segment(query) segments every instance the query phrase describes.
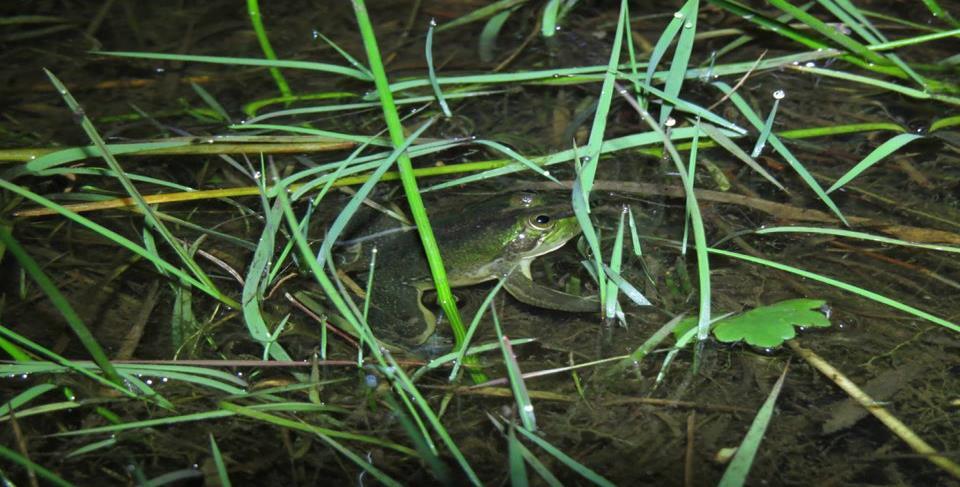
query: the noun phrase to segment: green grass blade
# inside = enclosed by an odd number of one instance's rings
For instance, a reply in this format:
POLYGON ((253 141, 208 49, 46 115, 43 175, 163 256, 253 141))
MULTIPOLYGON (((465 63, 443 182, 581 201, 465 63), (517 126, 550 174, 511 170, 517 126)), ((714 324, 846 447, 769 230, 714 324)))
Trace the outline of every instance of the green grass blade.
MULTIPOLYGON (((313 277, 320 286, 335 309, 350 326, 355 336, 363 337, 364 342, 368 344, 376 344, 376 340, 365 321, 355 313, 352 307, 346 301, 350 298, 345 298, 330 280, 311 249, 290 204, 285 188, 276 194, 280 201, 290 232, 302 260, 306 265, 313 277)), ((368 345, 370 351, 378 362, 383 362, 383 357, 380 351, 380 347, 368 345)))
MULTIPOLYGON (((601 149, 603 154, 614 153, 618 151, 657 144, 662 141, 662 137, 655 132, 643 132, 604 141, 601 149)), ((431 186, 422 191, 426 192, 448 188, 517 172, 526 168, 523 164, 517 163, 503 166, 458 178, 431 186)), ((569 149, 544 156, 534 157, 531 161, 540 166, 548 166, 563 163, 576 159, 581 154, 573 149, 569 149)), ((692 137, 696 129, 692 127, 683 127, 671 131, 670 137, 675 140, 684 140, 692 137)), ((737 135, 732 132, 728 132, 728 135, 737 135)))
MULTIPOLYGON (((848 0, 820 0, 821 4, 842 20, 844 24, 856 29, 858 34, 870 43, 868 49, 875 51, 874 46, 887 42, 887 39, 853 3, 848 0)), ((885 53, 885 57, 919 85, 926 88, 928 84, 926 79, 917 72, 899 56, 893 53, 885 53)))
MULTIPOLYGON (((111 170, 106 168, 88 167, 70 167, 66 168, 57 168, 36 172, 37 176, 83 175, 99 176, 104 177, 117 178, 116 174, 111 170)), ((148 176, 125 172, 126 176, 132 181, 136 181, 184 192, 194 191, 195 189, 175 182, 148 176)), ((88 194, 83 196, 88 198, 92 201, 105 200, 112 198, 105 195, 88 194)))
POLYGON ((436 25, 435 20, 431 19, 426 38, 425 45, 425 55, 428 72, 428 77, 435 96, 438 103, 444 116, 450 118, 452 114, 438 82, 433 60, 433 36, 436 25))
POLYGON ((480 34, 478 41, 478 55, 482 63, 488 63, 493 61, 495 57, 496 42, 503 27, 513 10, 504 10, 491 17, 485 24, 480 34))
MULTIPOLYGON (((448 282, 446 273, 433 231, 419 191, 410 156, 402 152, 397 161, 402 185, 415 223, 419 232, 434 282, 438 301, 449 321, 458 347, 462 346, 465 330, 454 298, 448 282)), ((381 101, 384 116, 391 140, 396 148, 402 146, 405 138, 403 128, 392 95, 380 55, 375 34, 363 0, 354 0, 353 5, 360 32, 367 55, 371 71, 374 75, 374 82, 381 101)))
POLYGON ((923 2, 934 17, 942 19, 955 27, 960 27, 960 23, 947 11, 942 8, 936 0, 923 0, 923 2))
POLYGON ((801 66, 793 66, 792 69, 817 75, 830 77, 871 86, 902 94, 909 97, 919 99, 931 99, 954 105, 960 105, 960 98, 955 96, 945 95, 924 91, 869 77, 824 68, 801 66))
POLYGON ((52 471, 38 464, 23 456, 19 453, 0 444, 0 456, 13 464, 18 465, 26 470, 31 471, 39 477, 45 480, 51 484, 60 487, 73 487, 73 484, 63 479, 52 471))
POLYGON ((637 224, 633 214, 631 206, 627 206, 628 212, 628 217, 632 248, 633 252, 636 257, 642 257, 642 248, 637 228, 637 224))
MULTIPOLYGON (((229 403, 221 403, 221 407, 230 412, 282 427, 312 433, 316 435, 322 440, 379 481, 386 485, 399 487, 401 484, 391 478, 358 455, 337 442, 334 438, 350 439, 370 442, 376 444, 385 443, 378 439, 361 435, 340 432, 284 418, 257 410, 253 408, 245 407, 229 403)), ((403 448, 402 453, 414 454, 411 450, 403 448)))
MULTIPOLYGON (((505 283, 505 279, 500 279, 487 295, 476 312, 468 328, 464 341, 464 346, 454 352, 454 364, 447 379, 452 382, 457 376, 464 359, 468 352, 470 343, 477 329, 483 315, 487 309, 493 309, 491 304, 493 300, 505 283)), ((441 362, 434 358, 429 365, 438 366, 441 362)))
POLYGON ((686 112, 734 132, 741 135, 746 134, 746 130, 726 120, 712 112, 700 106, 684 100, 678 97, 660 90, 652 86, 641 83, 641 87, 646 91, 671 104, 674 109, 686 112))
POLYGON ((323 34, 315 31, 315 36, 320 38, 331 47, 352 66, 361 72, 371 80, 373 77, 371 72, 358 60, 343 49, 337 44, 323 34))
POLYGON ((549 38, 555 35, 556 31, 559 29, 558 18, 561 2, 563 0, 548 0, 543 8, 540 21, 541 35, 544 38, 549 38))
POLYGON ((98 55, 172 61, 195 62, 231 65, 301 69, 317 71, 340 75, 363 81, 371 80, 365 73, 359 70, 331 64, 303 61, 281 60, 270 60, 254 58, 241 58, 217 56, 210 56, 141 52, 115 51, 94 51, 94 54, 98 55))
POLYGON ((663 342, 671 333, 685 316, 682 314, 674 317, 646 339, 644 343, 636 349, 626 358, 620 363, 620 367, 626 367, 639 365, 643 358, 647 355, 663 342))
POLYGON ((527 487, 529 483, 522 449, 522 445, 516 436, 512 422, 508 436, 508 458, 510 477, 510 483, 511 487, 527 487))
POLYGON ((700 129, 709 137, 720 146, 739 159, 752 169, 781 190, 786 191, 782 184, 778 181, 752 157, 744 151, 729 137, 713 125, 704 122, 700 122, 700 129))
POLYGON ((219 120, 223 122, 230 122, 231 118, 225 108, 217 101, 215 97, 202 86, 191 81, 191 87, 198 96, 219 116, 219 120))
MULTIPOLYGON (((740 47, 755 39, 755 37, 749 34, 745 34, 739 36, 728 44, 716 51, 716 58, 718 59, 731 52, 735 52, 740 47)), ((773 22, 784 24, 788 23, 793 17, 788 12, 776 18, 773 22)), ((803 10, 809 9, 815 3, 811 1, 797 7, 803 10)))
POLYGON ((421 134, 432 125, 436 118, 430 118, 413 132, 410 137, 405 139, 398 146, 369 177, 347 204, 340 212, 328 231, 318 253, 317 259, 322 265, 327 254, 332 251, 333 246, 350 220, 372 191, 383 175, 406 151, 421 134))
POLYGON ((410 396, 430 425, 443 442, 451 454, 460 466, 470 483, 478 486, 483 484, 467 460, 442 424, 434 411, 430 408, 429 404, 400 366, 390 355, 386 353, 385 358, 389 367, 383 370, 385 375, 392 380, 395 390, 401 390, 410 396))
MULTIPOLYGON (((845 225, 849 225, 842 213, 816 180, 796 158, 775 134, 771 133, 769 137, 769 143, 787 162, 791 167, 801 178, 827 206, 845 225)), ((738 109, 758 130, 762 128, 763 124, 759 117, 739 94, 733 91, 731 87, 725 83, 717 81, 711 84, 730 97, 729 98, 738 109)))
POLYGON ((682 13, 678 12, 671 20, 664 29, 654 46, 650 56, 645 74, 644 83, 647 85, 652 85, 654 78, 654 74, 661 61, 678 33, 682 27, 685 20, 682 13))
MULTIPOLYGON (((98 146, 92 146, 75 147, 61 150, 41 156, 26 163, 23 167, 25 173, 40 173, 58 166, 94 157, 103 157, 98 146)), ((161 149, 187 146, 191 144, 187 141, 175 141, 171 142, 152 142, 106 145, 112 155, 119 155, 161 149)), ((5 174, 4 178, 11 179, 17 174, 16 170, 13 174, 5 174)))
MULTIPOLYGON (((91 372, 85 368, 37 343, 36 343, 4 326, 0 325, 0 334, 13 342, 18 343, 40 355, 48 357, 52 361, 69 368, 97 382, 115 390, 128 397, 135 397, 135 394, 122 385, 91 372)), ((11 364, 0 364, 0 371, 14 369, 32 362, 16 362, 11 364)), ((48 362, 38 362, 45 364, 48 362)))
POLYGON ((888 61, 881 56, 871 51, 865 46, 814 16, 797 7, 785 0, 770 0, 771 4, 783 11, 790 14, 796 19, 809 27, 819 34, 860 57, 864 60, 868 62, 880 64, 886 64, 888 61))
POLYGON ((28 403, 37 397, 50 391, 57 389, 57 386, 53 384, 37 384, 17 394, 2 405, 0 405, 0 416, 8 415, 10 411, 15 410, 28 403))
POLYGON ((960 247, 932 244, 925 244, 912 242, 859 232, 840 229, 798 226, 787 226, 783 227, 769 227, 758 229, 753 233, 760 234, 789 233, 811 233, 852 238, 883 243, 885 244, 905 246, 945 252, 960 253, 960 247))
MULTIPOLYGON (((682 24, 678 40, 665 83, 664 92, 672 97, 678 97, 688 68, 696 31, 697 16, 699 5, 699 0, 688 0, 679 11, 679 17, 675 14, 674 20, 679 20, 682 24)), ((660 125, 664 127, 673 107, 665 104, 660 113, 660 125)))
POLYGON ((158 487, 170 485, 178 486, 195 482, 203 477, 202 472, 194 468, 185 468, 162 474, 138 483, 142 487, 158 487))
POLYGON ((627 16, 627 0, 621 0, 619 17, 606 72, 604 76, 598 101, 586 148, 584 149, 583 166, 579 176, 583 192, 582 196, 586 202, 589 197, 599 162, 602 147, 604 143, 604 135, 614 89, 627 16))
MULTIPOLYGON (((673 162, 682 182, 686 198, 686 208, 693 231, 697 261, 699 300, 700 306, 698 318, 698 339, 700 343, 704 343, 708 335, 711 312, 711 287, 709 257, 707 251, 706 235, 701 212, 693 189, 693 179, 688 176, 686 167, 677 149, 668 136, 647 111, 642 109, 638 103, 630 102, 633 107, 652 130, 661 138, 663 145, 673 162)), ((699 124, 696 125, 695 130, 699 130, 699 124)))
POLYGON ((784 93, 782 90, 778 90, 773 93, 774 103, 762 128, 750 156, 754 158, 758 157, 761 153, 771 132, 780 101, 784 97, 784 93))
POLYGON ((643 295, 639 290, 627 281, 617 272, 608 266, 604 264, 603 268, 606 275, 617 287, 622 292, 638 306, 651 306, 651 303, 643 295))
POLYGON ((444 24, 437 29, 438 32, 458 27, 466 24, 483 20, 492 16, 504 10, 509 9, 519 4, 526 3, 528 0, 498 0, 483 7, 477 9, 465 15, 450 22, 444 24))
POLYGON ((73 458, 106 448, 115 447, 118 441, 114 436, 106 439, 90 443, 81 447, 75 449, 64 455, 64 458, 73 458))
MULTIPOLYGON (((687 177, 691 182, 695 181, 696 169, 698 158, 699 145, 700 135, 701 121, 698 117, 694 123, 694 127, 698 129, 695 133, 690 143, 690 149, 688 154, 687 177)), ((680 250, 682 255, 686 255, 687 249, 690 226, 691 219, 688 210, 685 214, 683 231, 680 250)))
POLYGON ((895 152, 907 144, 913 141, 924 138, 924 136, 915 134, 904 133, 897 135, 886 141, 871 152, 862 160, 842 176, 832 185, 825 192, 830 193, 840 188, 886 157, 895 152))
POLYGON ((0 338, 0 350, 2 350, 9 355, 12 360, 17 361, 27 361, 32 360, 32 357, 20 347, 13 343, 1 337, 0 338))
POLYGON ((265 204, 263 214, 265 223, 258 242, 257 248, 249 265, 244 281, 242 292, 242 311, 244 320, 252 340, 263 346, 266 352, 277 360, 286 361, 292 360, 291 356, 278 344, 274 342, 270 329, 261 312, 261 299, 265 289, 270 283, 265 279, 269 265, 274 256, 276 235, 280 227, 282 209, 277 201, 272 208, 265 204))
POLYGON ((537 427, 533 404, 528 393, 520 368, 508 337, 503 334, 495 308, 491 304, 490 311, 502 353, 507 374, 513 395, 517 405, 517 413, 524 427, 531 431, 536 431, 537 427))
POLYGON ((572 207, 576 218, 581 228, 583 237, 586 242, 591 254, 593 270, 592 274, 599 286, 601 303, 605 302, 606 287, 601 279, 601 269, 603 264, 601 258, 601 250, 597 233, 590 218, 589 202, 582 186, 582 182, 581 178, 582 172, 579 172, 574 182, 572 193, 572 207))
MULTIPOLYGON (((520 452, 525 460, 531 467, 544 481, 549 487, 562 487, 563 483, 559 481, 539 459, 520 441, 516 441, 515 443, 511 443, 510 447, 516 447, 520 452)), ((491 414, 487 413, 488 417, 493 424, 504 436, 508 436, 503 423, 495 419, 491 414)), ((513 437, 516 438, 515 432, 511 431, 513 437)), ((512 423, 509 428, 513 428, 512 423)), ((507 441, 511 441, 509 437, 507 441)))
MULTIPOLYGON (((867 18, 859 9, 848 0, 819 0, 819 3, 841 20, 845 26, 849 27, 869 43, 867 48, 873 50, 872 47, 887 40, 883 35, 867 18)), ((923 87, 927 87, 927 81, 897 55, 893 53, 887 53, 883 55, 918 84, 923 87)))
POLYGON ((931 41, 954 37, 960 34, 960 28, 951 30, 935 32, 897 40, 884 42, 869 46, 872 50, 881 51, 916 45, 931 41))
POLYGON ((401 409, 392 396, 386 398, 387 404, 394 412, 401 427, 414 444, 420 460, 425 464, 435 479, 442 485, 452 485, 452 478, 450 470, 438 454, 436 447, 416 409, 410 401, 408 395, 401 390, 394 389, 395 393, 402 399, 406 410, 401 409))
POLYGON ((103 159, 118 178, 118 180, 143 214, 149 226, 155 229, 180 258, 183 263, 203 285, 217 295, 221 294, 212 281, 162 222, 157 216, 152 207, 145 202, 142 196, 130 180, 125 175, 115 157, 111 154, 91 121, 77 101, 58 78, 50 71, 44 70, 48 77, 75 116, 79 117, 79 122, 84 131, 99 150, 103 159))
MULTIPOLYGON (((612 272, 617 274, 621 273, 623 250, 623 245, 625 221, 625 211, 621 211, 620 217, 614 244, 611 252, 609 268, 612 272)), ((619 307, 617 301, 618 291, 619 287, 611 278, 607 282, 606 302, 604 302, 605 310, 604 314, 608 319, 619 318, 617 311, 619 307)))
POLYGON ((510 158, 520 163, 525 167, 559 185, 562 185, 556 178, 551 175, 549 171, 543 169, 533 161, 523 156, 512 149, 498 142, 489 140, 477 139, 473 143, 486 146, 494 149, 504 154, 510 158))
POLYGON ((84 405, 82 401, 62 401, 58 402, 47 403, 18 410, 15 414, 8 414, 0 417, 0 422, 11 421, 14 417, 18 420, 36 415, 45 415, 62 411, 68 411, 73 410, 84 405))
POLYGON ((772 261, 734 252, 712 248, 708 252, 738 259, 766 266, 794 274, 839 288, 898 310, 960 333, 960 325, 953 323, 911 306, 871 291, 828 277, 801 269, 772 261))
POLYGON ((36 262, 19 243, 13 236, 9 227, 5 225, 0 225, 0 241, 44 293, 66 322, 95 362, 109 380, 122 387, 122 380, 106 354, 87 327, 66 298, 36 262))
POLYGON ((124 431, 160 426, 166 426, 188 422, 201 421, 206 421, 233 416, 234 412, 223 410, 210 411, 138 421, 134 421, 118 424, 67 431, 52 434, 51 437, 65 437, 80 436, 104 433, 116 433, 124 431))
POLYGON ((750 469, 761 442, 774 412, 774 406, 782 388, 786 375, 787 369, 785 368, 779 379, 774 385, 768 397, 758 412, 748 431, 718 484, 719 487, 739 487, 745 484, 750 469))
POLYGON ((597 473, 578 462, 545 440, 533 433, 518 425, 514 428, 521 434, 561 462, 592 483, 599 486, 606 487, 614 487, 614 484, 607 480, 597 473))

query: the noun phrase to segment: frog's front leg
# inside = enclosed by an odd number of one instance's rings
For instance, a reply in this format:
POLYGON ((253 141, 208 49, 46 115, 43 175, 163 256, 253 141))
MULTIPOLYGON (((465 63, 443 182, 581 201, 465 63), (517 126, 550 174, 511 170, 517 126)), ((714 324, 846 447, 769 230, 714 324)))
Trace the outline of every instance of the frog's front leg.
POLYGON ((422 331, 412 342, 419 345, 425 342, 435 333, 437 320, 436 316, 430 308, 423 304, 423 296, 425 291, 432 288, 431 284, 430 285, 416 286, 416 302, 421 314, 418 318, 422 319, 422 331))
POLYGON ((561 311, 578 312, 590 312, 599 310, 599 299, 595 296, 583 297, 570 294, 535 283, 526 275, 522 272, 512 272, 507 277, 503 287, 514 297, 521 302, 537 307, 561 311))

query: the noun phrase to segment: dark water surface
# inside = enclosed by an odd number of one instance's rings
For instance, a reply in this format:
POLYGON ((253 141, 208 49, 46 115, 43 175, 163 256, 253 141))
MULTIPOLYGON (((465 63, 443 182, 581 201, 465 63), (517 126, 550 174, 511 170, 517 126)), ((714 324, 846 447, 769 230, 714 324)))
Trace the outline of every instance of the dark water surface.
MULTIPOLYGON (((725 468, 717 455, 739 444, 779 375, 791 364, 775 412, 748 478, 748 485, 957 485, 957 481, 918 455, 789 349, 763 350, 709 341, 694 374, 692 349, 682 350, 656 384, 671 342, 662 344, 638 366, 624 371, 609 363, 528 379, 542 438, 617 485, 685 485, 716 485, 725 468)), ((270 73, 259 67, 109 57, 92 51, 134 51, 263 58, 242 2, 17 2, 0 5, 1 16, 50 16, 0 26, 0 148, 85 146, 88 140, 41 69, 47 68, 65 83, 108 143, 249 132, 231 131, 199 93, 209 93, 236 123, 248 119, 243 107, 279 96, 270 73)), ((260 402, 169 379, 154 378, 154 387, 175 406, 170 412, 138 399, 121 399, 76 373, 0 378, 0 397, 9 398, 31 385, 50 383, 59 387, 23 408, 63 402, 62 386, 80 403, 59 412, 5 416, 0 443, 78 485, 127 484, 182 470, 182 485, 217 485, 208 435, 216 437, 234 485, 372 484, 376 482, 314 434, 247 419, 221 418, 116 433, 114 444, 72 457, 64 456, 109 434, 51 438, 54 433, 216 409, 220 400, 249 406, 260 402)), ((833 327, 800 333, 799 341, 866 389, 919 436, 954 461, 960 460, 960 340, 955 331, 813 280, 726 257, 711 256, 712 313, 739 312, 798 297, 825 299, 833 327)), ((722 148, 701 148, 696 179, 708 243, 851 283, 956 324, 960 319, 960 259, 953 253, 817 234, 751 234, 764 226, 797 225, 839 228, 839 223, 782 158, 768 146, 756 160, 790 191, 778 190, 722 148)), ((697 314, 695 253, 680 254, 685 212, 673 163, 648 152, 625 150, 601 158, 593 196, 594 217, 608 257, 624 204, 637 215, 644 255, 625 250, 624 274, 655 306, 642 309, 622 298, 626 326, 606 324, 596 315, 539 310, 503 295, 494 302, 509 338, 536 337, 538 342, 515 347, 524 373, 630 354, 677 313, 697 314)), ((194 327, 179 327, 176 280, 99 235, 61 217, 17 218, 13 213, 33 206, 3 192, 0 217, 68 299, 112 359, 260 360, 263 348, 251 339, 242 315, 196 292, 191 298, 194 327)), ((892 238, 960 246, 960 131, 948 128, 905 146, 831 196, 856 230, 892 238)), ((423 137, 446 138, 473 136, 500 142, 529 157, 586 145, 598 83, 506 84, 482 88, 498 93, 449 101, 454 117, 440 119, 423 137)), ((436 33, 433 58, 442 76, 605 64, 618 15, 613 2, 589 2, 574 8, 556 41, 546 42, 536 33, 541 4, 520 3, 505 24, 490 61, 480 60, 477 47, 483 21, 436 33)), ((777 91, 783 90, 774 132, 862 123, 887 123, 923 134, 935 121, 958 115, 957 106, 783 67, 755 71, 737 91, 764 118, 777 91)), ((247 196, 160 205, 174 234, 210 256, 200 260, 222 291, 239 300, 242 288, 226 269, 245 276, 263 227, 261 200, 247 196)), ((516 414, 508 386, 454 393, 443 370, 419 378, 422 392, 484 484, 509 483, 507 441, 487 417, 516 414)), ((274 412, 288 420, 413 446, 393 408, 385 379, 369 388, 369 369, 329 364, 318 368, 318 398, 335 412, 274 412)), ((262 2, 264 22, 279 59, 348 64, 315 34, 320 32, 363 63, 366 59, 351 6, 324 2, 262 2)), ((431 17, 444 25, 482 6, 484 2, 376 2, 369 7, 391 80, 425 77, 424 40, 431 17)), ((64 320, 8 253, 3 255, 2 324, 71 359, 90 359, 64 320)), ((125 171, 198 189, 252 186, 262 161, 252 155, 201 155, 120 156, 125 171)), ((701 5, 691 65, 708 66, 712 54, 749 29, 756 39, 716 60, 719 65, 806 52, 804 48, 710 5, 701 5)), ((786 141, 791 151, 825 188, 896 132, 877 129, 786 141)), ((283 296, 320 291, 304 271, 292 264, 282 268, 264 305, 271 327, 290 316, 279 341, 295 360, 309 359, 321 342, 320 326, 283 296)), ((371 84, 325 73, 285 68, 282 72, 300 101, 263 102, 257 114, 292 108, 362 102, 371 84)), ((62 203, 124 196, 125 192, 111 176, 17 175, 18 161, 0 162, 5 178, 62 203)), ((530 187, 555 192, 529 171, 424 195, 429 207, 453 212, 486 195, 530 187)), ((384 128, 381 110, 373 107, 264 120, 356 135, 378 135, 384 128)), ((437 484, 420 461, 384 446, 340 439, 344 445, 405 485, 437 484)), ((597 292, 573 243, 534 264, 535 278, 585 293, 597 292)), ((923 66, 932 79, 956 83, 958 41, 953 38, 898 50, 903 60, 923 66)), ((658 2, 632 2, 634 43, 644 60, 678 5, 658 2)), ((239 367, 229 362, 216 368, 244 378, 250 391, 289 385, 310 367, 239 367)), ((263 164, 281 175, 345 158, 349 151, 273 153, 263 164)), ((137 242, 143 242, 144 218, 121 208, 87 213, 89 218, 137 242)), ((858 6, 938 29, 948 28, 918 3, 856 2, 858 6)), ((503 158, 484 146, 467 145, 414 161, 419 168, 503 158)), ((605 134, 608 139, 650 130, 627 103, 614 97, 605 134)), ((309 235, 316 246, 350 195, 334 189, 315 210, 309 235)), ((723 96, 701 80, 690 79, 680 97, 707 108, 723 96)), ((588 483, 549 453, 527 446, 565 484, 588 483)), ((491 286, 482 285, 456 292, 468 321, 491 286)), ((440 111, 423 103, 401 107, 409 129, 440 111)), ((372 199, 406 208, 399 184, 382 182, 372 199)), ((919 35, 921 31, 875 17, 874 22, 891 40, 919 35)), ((331 334, 328 359, 355 361, 356 348, 331 334)), ((502 355, 495 351, 480 358, 490 378, 505 377, 502 355)), ((811 65, 881 78, 833 57, 811 65)), ((22 467, 2 459, 0 473, 22 485, 30 485, 22 467)), ((750 125, 727 100, 711 110, 745 128, 750 125)), ((560 181, 575 178, 574 167, 568 162, 549 168, 560 181)), ((310 402, 304 389, 280 393, 286 402, 310 402)), ((136 182, 143 195, 174 191, 149 182, 136 182)), ((496 341, 491 322, 483 322, 478 341, 496 341)), ((749 153, 758 133, 753 130, 738 144, 749 153)), ((456 472, 455 460, 440 446, 441 458, 456 472)), ((401 95, 430 96, 428 86, 401 95)), ((83 167, 104 167, 102 160, 86 159, 83 167)), ((444 180, 421 178, 422 187, 444 180)), ((722 78, 734 86, 741 74, 722 78)), ((165 258, 177 258, 159 243, 165 258)))

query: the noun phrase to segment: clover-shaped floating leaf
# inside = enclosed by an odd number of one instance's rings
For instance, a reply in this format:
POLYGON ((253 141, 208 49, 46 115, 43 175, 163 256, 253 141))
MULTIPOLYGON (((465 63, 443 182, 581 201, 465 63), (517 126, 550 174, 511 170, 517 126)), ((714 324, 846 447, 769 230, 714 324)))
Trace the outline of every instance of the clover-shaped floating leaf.
POLYGON ((715 325, 713 332, 718 341, 729 343, 743 340, 748 344, 756 347, 765 348, 779 347, 786 340, 795 338, 795 326, 808 327, 829 327, 831 323, 821 310, 826 301, 815 299, 791 299, 751 310, 738 316, 722 320, 715 325))

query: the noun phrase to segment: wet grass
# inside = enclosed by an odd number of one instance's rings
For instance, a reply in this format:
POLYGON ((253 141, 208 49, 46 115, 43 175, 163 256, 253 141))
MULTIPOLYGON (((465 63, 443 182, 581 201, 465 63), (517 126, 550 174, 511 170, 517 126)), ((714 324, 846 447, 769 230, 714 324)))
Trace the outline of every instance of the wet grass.
MULTIPOLYGON (((932 0, 924 3, 942 22, 927 28, 862 10, 846 1, 823 1, 815 10, 778 0, 764 13, 725 0, 708 3, 740 17, 737 38, 706 53, 696 50, 710 32, 697 23, 707 5, 689 0, 652 30, 658 37, 641 56, 627 2, 601 16, 610 47, 598 65, 446 75, 446 42, 482 22, 481 55, 495 56, 497 41, 525 35, 516 16, 538 17, 543 38, 577 17, 578 6, 555 0, 542 7, 505 0, 424 28, 424 68, 408 78, 387 71, 380 51, 385 38, 361 1, 353 2, 357 39, 321 36, 331 50, 330 63, 277 58, 257 0, 249 0, 247 12, 263 58, 120 51, 95 53, 126 62, 141 60, 217 65, 226 70, 265 67, 277 90, 229 103, 197 84, 192 89, 203 104, 180 112, 220 134, 116 143, 104 135, 117 120, 138 120, 165 127, 152 115, 93 117, 81 105, 90 93, 74 94, 51 64, 48 79, 89 142, 70 149, 22 146, 1 152, 4 223, 0 231, 7 271, 5 294, 12 316, 0 329, 8 394, 0 418, 11 425, 0 476, 66 485, 121 479, 152 485, 199 477, 226 485, 270 468, 252 459, 275 448, 293 465, 309 451, 323 451, 320 459, 274 477, 269 483, 309 483, 309 475, 370 479, 386 485, 473 483, 626 483, 633 478, 568 436, 560 423, 563 413, 546 402, 566 400, 562 393, 535 388, 531 381, 544 375, 559 382, 557 392, 573 388, 582 405, 601 400, 605 392, 627 387, 624 397, 670 391, 658 400, 670 401, 686 393, 710 402, 700 377, 717 375, 715 354, 749 354, 746 349, 718 352, 710 327, 747 304, 722 289, 766 267, 805 278, 804 284, 780 277, 795 295, 815 281, 845 292, 840 299, 869 300, 937 327, 923 330, 954 341, 956 303, 925 303, 908 293, 888 295, 895 282, 849 283, 840 271, 802 268, 774 247, 795 245, 799 234, 910 249, 917 260, 960 252, 957 222, 947 213, 938 224, 857 216, 856 184, 925 141, 940 143, 955 157, 956 62, 911 62, 912 49, 958 36, 956 22, 932 0), (429 216, 434 194, 507 188, 509 181, 565 193, 582 230, 581 254, 573 259, 600 298, 601 334, 621 333, 615 322, 636 334, 594 360, 555 365, 541 371, 527 340, 505 332, 497 284, 464 327, 429 216), (334 255, 361 208, 384 198, 395 179, 420 238, 455 348, 430 363, 378 342, 378 323, 368 322, 371 282, 364 300, 355 299, 334 255), (88 238, 138 257, 133 284, 144 275, 166 287, 168 311, 150 322, 165 325, 163 364, 119 360, 75 307, 83 294, 65 291, 58 249, 82 247, 88 238), (442 128, 462 110, 521 92, 553 93, 599 85, 584 136, 553 152, 526 153, 494 138, 444 135, 442 128), (835 116, 830 124, 782 128, 792 96, 816 103, 818 91, 840 88, 930 105, 936 115, 922 134, 898 124, 835 116), (661 237, 646 231, 634 204, 619 206, 614 220, 603 212, 610 191, 630 192, 637 180, 605 176, 616 157, 653 156, 664 164, 657 170, 680 181, 672 189, 674 228, 661 237), (159 429, 205 433, 191 455, 211 458, 209 467, 181 468, 132 456, 150 449, 143 439, 159 429), (198 157, 215 153, 233 178, 195 186, 133 162, 138 157, 198 157), (734 233, 710 206, 719 192, 699 187, 732 176, 739 186, 724 202, 760 211, 792 226, 758 227, 745 217, 734 233), (805 162, 805 142, 859 135, 868 144, 848 170, 805 162), (271 296, 289 280, 323 298, 312 311, 319 345, 295 339, 306 318, 289 305, 279 310, 271 296), (665 285, 635 264, 653 263, 665 248, 696 273, 693 292, 665 285), (755 78, 778 72, 824 83, 805 95, 778 89, 766 99, 753 96, 755 78), (23 307, 43 298, 82 346, 66 347, 23 307), (468 403, 471 384, 491 386, 490 375, 501 376, 509 401, 468 403), (324 77, 324 92, 294 90, 289 81, 306 72, 324 77), (696 316, 697 326, 660 351, 685 312, 696 316), (774 35, 790 47, 770 56, 749 47, 774 35), (111 465, 99 471, 52 459, 55 451, 75 460, 93 458, 111 465), (238 216, 221 221, 202 216, 204 205, 230 207, 238 216), (704 155, 724 161, 726 170, 708 177, 704 155), (651 303, 660 311, 646 330, 639 313, 651 303), (756 235, 779 240, 758 250, 743 241, 756 235), (304 165, 281 164, 288 153, 315 157, 304 165), (596 374, 595 389, 584 389, 578 371, 596 374), (242 444, 252 430, 281 436, 242 444), (234 124, 228 114, 242 104, 248 120, 234 124), (739 260, 741 277, 726 280, 722 272, 739 260), (879 22, 906 35, 890 42, 879 22), (337 325, 359 341, 333 336, 337 325), (85 237, 59 236, 68 225, 85 237), (642 379, 652 369, 657 377, 649 389, 642 379), (86 183, 63 191, 61 179, 86 183), (660 247, 659 253, 641 252, 641 243, 660 247), (476 152, 502 159, 475 160, 476 152), (450 163, 429 167, 454 152, 450 163), (334 190, 356 185, 346 197, 334 190), (242 258, 221 250, 240 248, 242 258)), ((727 467, 717 467, 687 451, 681 455, 688 486, 695 471, 722 485, 744 485, 767 444, 784 446, 767 432, 788 371, 780 356, 776 384, 754 395, 758 413, 749 431, 727 430, 723 442, 742 445, 727 467)), ((910 446, 937 464, 910 481, 960 477, 954 461, 922 441, 910 446)), ((949 262, 915 287, 957 289, 949 262)), ((649 483, 682 481, 664 477, 671 468, 651 463, 649 483)), ((26 39, 35 21, 11 16, 26 39)), ((377 262, 368 272, 372 280, 397 262, 377 262)), ((98 250, 64 250, 95 263, 98 250)), ((955 450, 957 441, 943 438, 936 447, 955 450)), ((777 300, 765 294, 748 308, 777 300)), ((456 202, 435 211, 458 212, 456 202)), ((142 335, 126 335, 136 349, 142 335)))

